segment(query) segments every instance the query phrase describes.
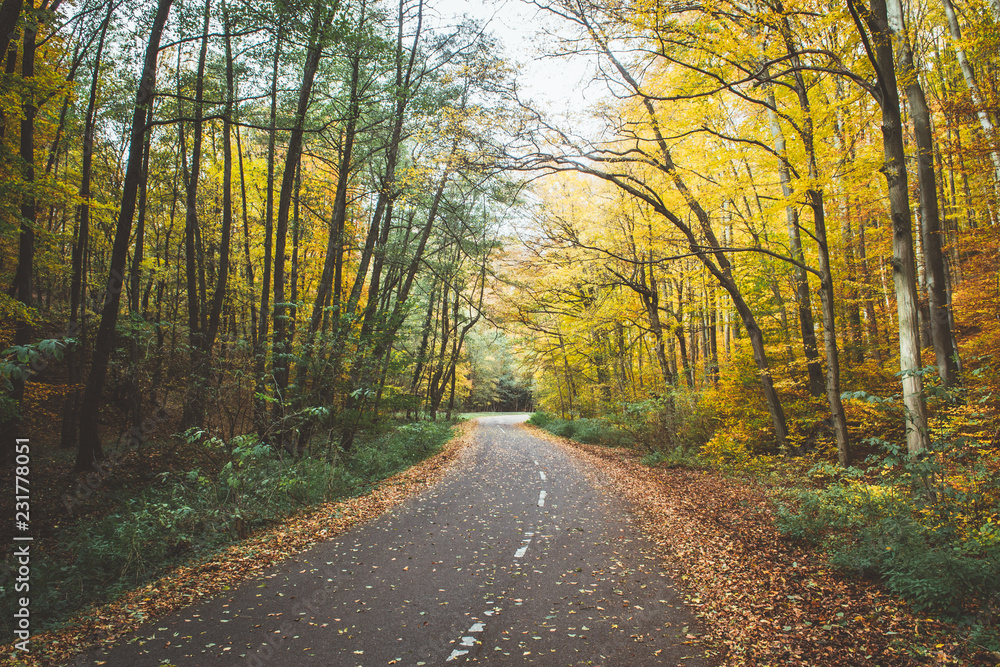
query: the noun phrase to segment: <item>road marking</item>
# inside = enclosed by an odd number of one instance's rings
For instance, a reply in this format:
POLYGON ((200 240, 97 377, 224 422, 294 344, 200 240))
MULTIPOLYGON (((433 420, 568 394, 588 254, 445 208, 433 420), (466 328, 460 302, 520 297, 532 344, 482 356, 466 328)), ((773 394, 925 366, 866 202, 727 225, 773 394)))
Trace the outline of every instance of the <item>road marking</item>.
POLYGON ((544 472, 540 471, 539 472, 539 476, 540 474, 541 481, 546 481, 546 476, 544 472))
POLYGON ((522 541, 522 546, 516 550, 515 554, 515 558, 520 558, 524 557, 524 556, 533 536, 534 532, 525 532, 525 537, 522 541))
POLYGON ((546 491, 542 490, 541 489, 539 496, 538 503, 536 504, 540 507, 544 507, 545 499, 546 495, 546 491))
POLYGON ((498 426, 497 427, 502 433, 506 434, 506 432, 502 427, 498 426))
MULTIPOLYGON (((468 654, 470 650, 464 649, 453 649, 446 662, 450 662, 468 654)), ((475 637, 468 635, 461 637, 459 645, 465 647, 475 647, 477 641, 475 637)), ((485 624, 481 622, 476 622, 468 630, 469 634, 483 632, 485 628, 485 624)), ((489 610, 483 613, 488 615, 492 615, 493 611, 489 610)), ((528 535, 532 535, 530 532, 528 535)))
POLYGON ((539 464, 537 460, 535 460, 533 461, 534 465, 538 466, 539 464))

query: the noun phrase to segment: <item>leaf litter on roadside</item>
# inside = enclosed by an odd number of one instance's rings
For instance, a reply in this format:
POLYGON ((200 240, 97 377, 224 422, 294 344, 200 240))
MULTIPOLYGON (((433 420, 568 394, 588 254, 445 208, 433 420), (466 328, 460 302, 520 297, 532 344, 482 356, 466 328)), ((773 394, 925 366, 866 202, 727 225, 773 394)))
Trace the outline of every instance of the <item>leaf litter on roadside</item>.
POLYGON ((925 664, 997 664, 982 654, 970 656, 948 623, 916 614, 904 603, 875 584, 831 571, 817 553, 796 546, 779 534, 772 521, 772 503, 766 487, 702 470, 653 468, 640 463, 638 455, 628 450, 571 442, 529 425, 534 435, 569 448, 587 464, 589 474, 609 492, 624 497, 643 531, 658 544, 666 567, 687 591, 688 600, 711 635, 702 639, 716 643, 726 665, 844 665, 887 666, 925 664))

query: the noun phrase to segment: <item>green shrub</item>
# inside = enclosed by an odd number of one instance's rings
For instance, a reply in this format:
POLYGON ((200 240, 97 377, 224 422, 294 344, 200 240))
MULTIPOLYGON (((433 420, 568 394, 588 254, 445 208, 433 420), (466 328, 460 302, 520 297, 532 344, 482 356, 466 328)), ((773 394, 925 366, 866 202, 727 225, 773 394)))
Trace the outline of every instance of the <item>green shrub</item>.
MULTIPOLYGON (((934 610, 954 615, 977 606, 981 613, 997 607, 996 591, 1000 590, 1000 530, 991 514, 982 510, 996 494, 996 480, 973 489, 968 480, 977 479, 975 466, 966 470, 963 476, 945 474, 941 457, 931 453, 911 460, 897 445, 882 443, 886 453, 877 474, 865 475, 857 469, 844 470, 841 479, 822 489, 799 489, 788 492, 787 502, 776 513, 776 527, 790 537, 820 546, 832 564, 840 569, 880 578, 890 590, 910 601, 917 610, 934 610)), ((961 444, 935 442, 942 455, 961 444)), ((948 472, 955 473, 954 461, 948 472)))
POLYGON ((587 444, 596 444, 604 446, 631 446, 634 442, 630 434, 618 428, 607 420, 596 418, 584 418, 572 420, 560 419, 543 412, 536 412, 529 418, 528 423, 534 424, 555 435, 587 444))
POLYGON ((553 420, 553 416, 543 411, 537 411, 531 415, 527 421, 527 423, 544 428, 553 420))

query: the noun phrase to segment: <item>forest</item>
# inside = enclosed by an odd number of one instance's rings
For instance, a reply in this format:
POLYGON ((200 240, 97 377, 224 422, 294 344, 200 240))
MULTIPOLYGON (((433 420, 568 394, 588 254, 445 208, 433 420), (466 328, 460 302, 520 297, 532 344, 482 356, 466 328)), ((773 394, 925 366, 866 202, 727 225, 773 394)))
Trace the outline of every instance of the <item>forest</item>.
MULTIPOLYGON (((58 628, 79 611, 142 585, 164 568, 243 539, 314 504, 367 492, 380 480, 439 451, 460 415, 484 411, 534 412, 531 422, 560 436, 635 452, 648 467, 707 470, 770 488, 775 524, 787 540, 813 548, 847 576, 871 577, 918 610, 954 623, 964 659, 985 663, 1000 656, 1000 414, 1000 76, 1000 4, 995 0, 730 0, 674 4, 648 0, 529 0, 541 32, 534 54, 512 54, 488 23, 427 0, 155 0, 3 0, 0 10, 0 315, 0 454, 10 490, 30 462, 38 628, 58 628), (560 115, 522 93, 525 56, 557 69, 575 59, 592 68, 587 108, 560 115)), ((3 574, 4 642, 11 636, 11 575, 3 574)), ((11 491, 0 502, 9 517, 23 500, 11 491)))

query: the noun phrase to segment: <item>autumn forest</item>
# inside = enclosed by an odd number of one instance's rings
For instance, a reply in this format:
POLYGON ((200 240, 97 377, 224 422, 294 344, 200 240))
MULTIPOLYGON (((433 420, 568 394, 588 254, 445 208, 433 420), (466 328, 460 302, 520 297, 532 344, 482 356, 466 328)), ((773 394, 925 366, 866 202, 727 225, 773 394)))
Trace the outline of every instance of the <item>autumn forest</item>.
MULTIPOLYGON (((1000 477, 1000 130, 1000 7, 995 0, 729 0, 673 4, 648 0, 533 0, 519 4, 535 23, 534 53, 514 52, 494 24, 432 0, 155 0, 4 0, 0 9, 0 309, 1 451, 12 490, 30 440, 35 632, 58 628, 177 565, 236 543, 319 503, 355 496, 441 450, 465 414, 528 411, 537 430, 627 455, 654 471, 692 471, 765 491, 769 526, 787 543, 819 555, 845 580, 860 576, 941 625, 948 664, 994 664, 1000 654, 1000 477), (586 95, 571 113, 560 113, 531 94, 527 78, 583 62, 586 95)), ((12 638, 11 578, 4 574, 4 643, 12 638)), ((13 492, 0 505, 15 516, 13 492)))

